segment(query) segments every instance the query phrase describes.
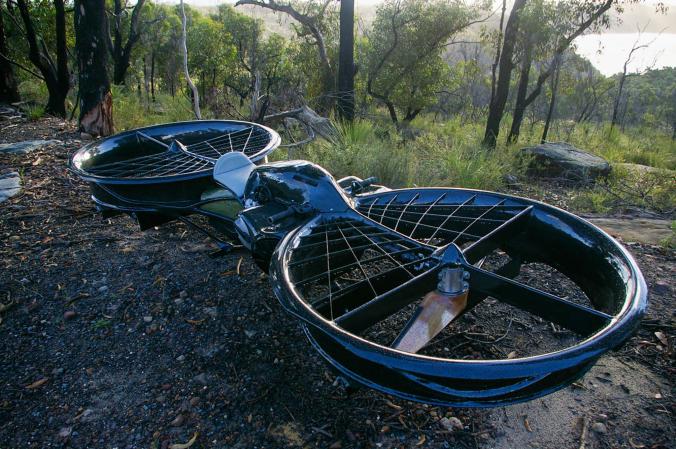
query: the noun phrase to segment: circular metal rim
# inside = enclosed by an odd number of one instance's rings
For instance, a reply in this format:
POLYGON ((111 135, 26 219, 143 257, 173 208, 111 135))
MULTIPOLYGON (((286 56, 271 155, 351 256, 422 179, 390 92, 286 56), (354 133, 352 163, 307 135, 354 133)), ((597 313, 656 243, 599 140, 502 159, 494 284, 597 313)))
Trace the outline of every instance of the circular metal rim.
POLYGON ((152 130, 167 127, 185 124, 206 123, 225 123, 246 124, 258 127, 268 132, 271 136, 270 141, 267 145, 253 156, 249 158, 252 162, 256 162, 264 158, 273 151, 278 148, 281 143, 281 138, 277 132, 266 126, 257 123, 237 120, 194 120, 192 121, 184 121, 159 124, 135 129, 122 132, 97 141, 92 142, 82 147, 73 153, 69 159, 69 167, 77 176, 86 181, 107 184, 129 185, 157 184, 187 180, 203 177, 211 175, 212 170, 207 169, 193 173, 188 174, 164 176, 159 178, 136 178, 114 179, 107 177, 93 175, 79 167, 76 159, 95 145, 99 145, 106 140, 140 131, 152 130))
MULTIPOLYGON (((418 188, 414 189, 401 189, 369 196, 416 190, 448 190, 481 193, 503 199, 511 199, 535 206, 553 216, 564 216, 581 224, 612 244, 631 271, 629 279, 632 284, 628 287, 622 308, 614 315, 610 323, 577 344, 552 352, 514 359, 484 360, 467 360, 449 359, 409 353, 374 343, 344 330, 324 318, 309 305, 302 300, 291 284, 287 274, 285 254, 292 241, 310 222, 304 224, 287 235, 279 245, 272 259, 271 272, 275 294, 285 309, 302 320, 303 324, 323 333, 354 354, 368 359, 370 354, 380 358, 379 363, 391 370, 422 375, 462 379, 483 379, 487 380, 516 379, 540 374, 544 375, 577 368, 579 373, 561 381, 547 390, 542 390, 527 397, 495 402, 479 400, 437 402, 443 404, 478 406, 490 406, 521 401, 544 395, 563 387, 584 373, 594 361, 604 353, 620 344, 635 330, 647 304, 647 286, 640 270, 633 257, 622 245, 601 229, 584 219, 554 206, 530 199, 493 192, 472 189, 444 188, 418 188)), ((346 374, 359 382, 387 393, 407 397, 400 392, 361 380, 320 348, 314 336, 311 341, 328 361, 346 374)), ((435 404, 433 399, 413 396, 407 398, 435 404)))

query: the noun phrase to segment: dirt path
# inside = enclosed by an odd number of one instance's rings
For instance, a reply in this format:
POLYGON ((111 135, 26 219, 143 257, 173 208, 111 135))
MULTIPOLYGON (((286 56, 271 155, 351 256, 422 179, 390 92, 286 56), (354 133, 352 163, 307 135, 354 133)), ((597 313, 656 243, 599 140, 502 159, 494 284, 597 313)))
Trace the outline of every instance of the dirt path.
POLYGON ((217 260, 207 256, 211 244, 180 223, 141 233, 127 216, 104 220, 92 210, 87 188, 65 170, 68 153, 80 145, 68 124, 48 120, 2 131, 0 142, 42 137, 61 139, 65 145, 21 156, 0 156, 0 173, 12 167, 23 175, 24 192, 0 205, 0 304, 13 304, 0 315, 0 448, 94 447, 109 448, 164 448, 196 438, 192 448, 280 448, 284 447, 355 448, 669 448, 675 439, 673 387, 674 367, 674 252, 647 245, 628 245, 646 274, 652 294, 647 316, 637 336, 617 352, 604 358, 577 385, 530 403, 494 410, 450 409, 413 404, 366 390, 346 389, 308 344, 294 319, 284 314, 274 298, 268 282, 246 254, 233 254, 217 260), (447 430, 439 423, 442 418, 458 417, 464 429, 447 430))

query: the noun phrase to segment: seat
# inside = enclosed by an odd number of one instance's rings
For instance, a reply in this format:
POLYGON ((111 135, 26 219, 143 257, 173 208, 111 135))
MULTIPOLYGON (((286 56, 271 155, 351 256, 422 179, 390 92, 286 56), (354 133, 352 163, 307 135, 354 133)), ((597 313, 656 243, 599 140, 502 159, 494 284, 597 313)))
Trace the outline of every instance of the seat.
POLYGON ((216 183, 229 190, 239 199, 243 197, 245 189, 249 176, 255 167, 255 165, 244 153, 238 152, 231 152, 223 155, 218 159, 214 167, 213 173, 213 177, 216 183))

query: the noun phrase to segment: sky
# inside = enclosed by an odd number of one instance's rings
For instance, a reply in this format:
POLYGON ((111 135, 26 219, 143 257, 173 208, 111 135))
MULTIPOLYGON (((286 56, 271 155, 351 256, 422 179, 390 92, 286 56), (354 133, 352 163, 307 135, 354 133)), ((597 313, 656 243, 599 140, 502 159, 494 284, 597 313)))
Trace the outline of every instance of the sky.
MULTIPOLYGON (((676 0, 644 0, 639 7, 631 6, 627 7, 622 17, 622 24, 616 25, 604 34, 590 34, 579 37, 575 42, 578 53, 590 60, 599 71, 608 76, 622 71, 623 65, 632 46, 638 39, 640 44, 650 43, 648 47, 636 52, 632 62, 629 66, 630 71, 641 71, 649 68, 676 67, 676 0), (653 12, 654 5, 659 2, 670 8, 666 15, 658 15, 653 12), (634 30, 647 27, 645 32, 640 35, 634 30)), ((183 0, 188 4, 199 6, 213 6, 223 3, 234 3, 236 0, 183 0)), ((358 15, 360 7, 372 7, 383 0, 355 0, 358 15)), ((159 0, 164 3, 178 3, 178 0, 159 0)))

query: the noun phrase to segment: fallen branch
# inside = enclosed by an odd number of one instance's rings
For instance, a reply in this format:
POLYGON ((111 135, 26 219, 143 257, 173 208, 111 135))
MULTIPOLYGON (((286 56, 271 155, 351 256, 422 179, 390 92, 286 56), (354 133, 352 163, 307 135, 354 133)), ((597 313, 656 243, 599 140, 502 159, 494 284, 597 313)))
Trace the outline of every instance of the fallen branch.
POLYGON ((263 123, 270 124, 278 122, 288 118, 293 118, 300 122, 320 136, 329 141, 334 141, 338 135, 338 132, 329 119, 319 115, 313 110, 307 106, 303 106, 303 107, 266 116, 263 119, 263 123))

